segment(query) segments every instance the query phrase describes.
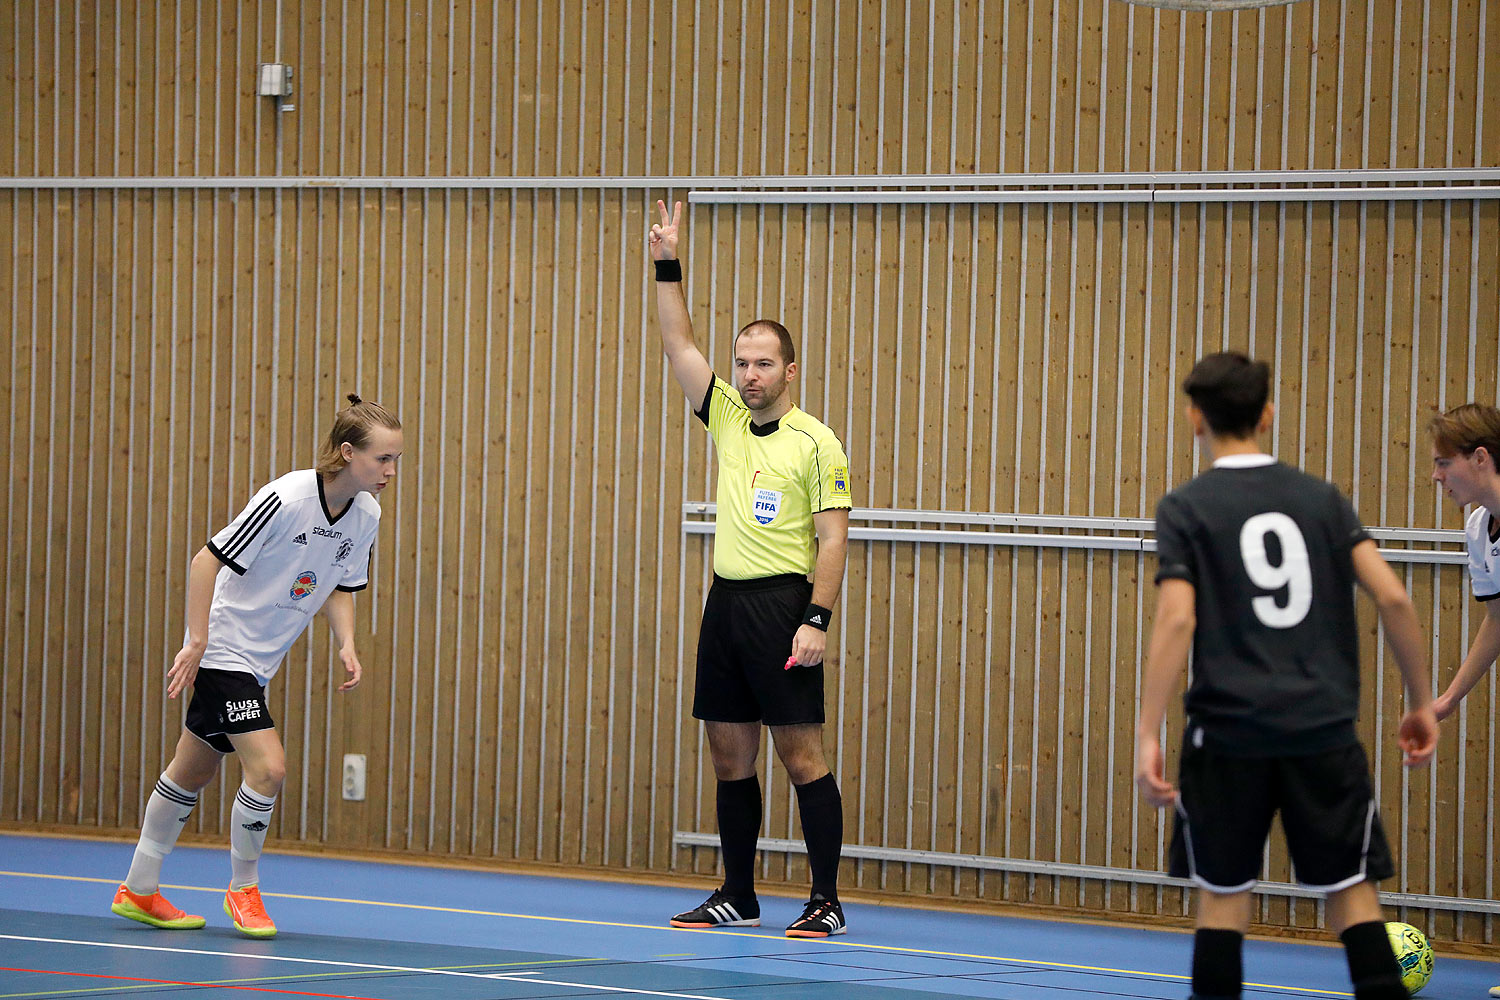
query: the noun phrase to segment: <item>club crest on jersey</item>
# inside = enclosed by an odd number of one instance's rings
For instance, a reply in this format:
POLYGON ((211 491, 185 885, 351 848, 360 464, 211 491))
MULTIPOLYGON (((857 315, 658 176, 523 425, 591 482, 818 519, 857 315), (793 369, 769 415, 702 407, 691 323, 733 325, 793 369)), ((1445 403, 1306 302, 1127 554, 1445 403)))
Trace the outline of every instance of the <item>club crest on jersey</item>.
POLYGON ((777 517, 784 494, 780 491, 766 488, 753 488, 752 493, 752 513, 756 521, 763 525, 771 524, 777 517))
POLYGON ((317 588, 317 579, 315 573, 311 570, 306 570, 297 575, 290 590, 290 595, 293 600, 300 600, 313 593, 317 588))
POLYGON ((345 559, 351 554, 353 546, 352 539, 344 539, 339 546, 334 561, 336 565, 342 565, 345 559))

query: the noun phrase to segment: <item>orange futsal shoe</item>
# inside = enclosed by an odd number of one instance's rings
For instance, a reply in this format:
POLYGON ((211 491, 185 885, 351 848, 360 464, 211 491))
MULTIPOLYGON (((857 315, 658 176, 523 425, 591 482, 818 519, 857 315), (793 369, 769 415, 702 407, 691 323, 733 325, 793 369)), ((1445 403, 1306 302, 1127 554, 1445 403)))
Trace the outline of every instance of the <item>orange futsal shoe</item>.
POLYGON ((251 885, 239 890, 231 888, 226 893, 224 901, 224 911, 232 919, 237 930, 249 936, 260 938, 274 937, 277 932, 276 926, 266 912, 257 885, 251 885))
POLYGON ((205 918, 199 915, 190 915, 171 904, 159 891, 148 895, 134 894, 122 883, 115 894, 111 909, 115 914, 156 927, 166 929, 197 929, 205 926, 205 918))

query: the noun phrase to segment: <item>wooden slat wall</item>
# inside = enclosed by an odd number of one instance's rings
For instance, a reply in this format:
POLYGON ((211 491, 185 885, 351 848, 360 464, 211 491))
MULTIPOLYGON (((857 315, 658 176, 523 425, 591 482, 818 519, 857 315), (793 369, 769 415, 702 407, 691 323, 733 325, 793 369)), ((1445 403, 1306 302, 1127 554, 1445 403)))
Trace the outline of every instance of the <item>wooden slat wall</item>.
MULTIPOLYGON (((306 464, 345 390, 390 403, 406 421, 408 458, 387 504, 373 591, 358 602, 367 685, 333 697, 326 630, 314 627, 271 689, 292 762, 275 841, 662 871, 712 871, 714 852, 672 848, 673 830, 712 830, 712 780, 688 706, 707 545, 679 530, 680 501, 711 497, 712 457, 655 348, 642 239, 660 190, 207 190, 160 185, 150 190, 0 188, 0 314, 6 327, 3 641, 0 646, 0 821, 130 831, 181 718, 159 680, 180 637, 183 571, 194 550, 267 478, 306 464), (342 753, 370 754, 370 801, 338 797, 342 753)), ((1500 33, 1493 4, 1304 2, 1237 15, 1176 14, 1123 4, 935 3, 184 3, 10 3, 0 7, 0 177, 719 175, 826 173, 1494 166, 1500 163, 1500 77, 1487 53, 1500 33), (295 113, 253 96, 254 65, 278 55, 296 67, 295 113)), ((1196 468, 1174 388, 1200 352, 1234 345, 1276 362, 1278 453, 1342 484, 1371 525, 1458 526, 1428 483, 1423 421, 1431 407, 1500 397, 1496 201, 1355 204, 706 207, 691 209, 684 253, 700 339, 722 367, 733 330, 750 315, 781 315, 800 337, 803 405, 837 429, 851 450, 864 506, 1142 516, 1196 468)), ((846 797, 851 842, 1147 868, 1162 864, 1165 826, 1132 795, 1129 740, 1154 567, 1133 555, 874 544, 852 546, 828 736, 846 797)), ((1472 695, 1432 775, 1404 775, 1389 744, 1400 692, 1370 633, 1365 722, 1406 891, 1495 896, 1494 682, 1472 695)), ((849 883, 900 892, 1033 901, 1117 912, 1184 912, 1179 891, 851 861, 849 883)), ((1406 575, 1433 636, 1435 679, 1451 674, 1478 622, 1459 571, 1415 566, 1406 575)), ((794 796, 776 767, 767 767, 768 836, 796 836, 794 796)), ((1440 939, 1493 940, 1489 918, 1422 917, 1440 939)), ((233 777, 206 796, 193 831, 222 835, 233 777)), ((1312 904, 1269 900, 1259 915, 1270 926, 1315 922, 1312 904)), ((800 859, 766 858, 766 878, 805 879, 800 859)))

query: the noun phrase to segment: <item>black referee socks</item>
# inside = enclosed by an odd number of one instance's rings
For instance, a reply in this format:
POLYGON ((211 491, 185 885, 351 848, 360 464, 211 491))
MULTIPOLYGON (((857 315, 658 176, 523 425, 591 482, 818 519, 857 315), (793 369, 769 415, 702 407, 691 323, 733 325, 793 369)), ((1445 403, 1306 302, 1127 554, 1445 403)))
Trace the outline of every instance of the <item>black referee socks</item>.
POLYGON ((837 881, 843 836, 841 795, 834 776, 830 773, 805 784, 795 786, 812 879, 812 897, 820 895, 826 900, 837 900, 837 881))
POLYGON ((1340 936, 1344 947, 1357 1000, 1407 1000, 1408 994, 1401 980, 1401 973, 1383 921, 1370 921, 1348 927, 1340 936))
POLYGON ((1242 933, 1225 929, 1199 928, 1195 934, 1192 967, 1192 987, 1194 1000, 1228 1000, 1241 997, 1242 979, 1242 933))
MULTIPOLYGON (((757 775, 742 780, 717 782, 716 803, 724 876, 723 890, 728 895, 739 898, 754 898, 754 861, 762 814, 762 793, 757 775)), ((843 837, 841 797, 835 777, 831 773, 808 783, 795 786, 812 877, 812 894, 831 900, 837 900, 837 878, 843 837)))
POLYGON ((758 777, 753 775, 745 779, 717 782, 716 802, 722 862, 725 870, 724 892, 732 897, 753 899, 755 895, 753 875, 755 854, 762 815, 762 795, 758 777))

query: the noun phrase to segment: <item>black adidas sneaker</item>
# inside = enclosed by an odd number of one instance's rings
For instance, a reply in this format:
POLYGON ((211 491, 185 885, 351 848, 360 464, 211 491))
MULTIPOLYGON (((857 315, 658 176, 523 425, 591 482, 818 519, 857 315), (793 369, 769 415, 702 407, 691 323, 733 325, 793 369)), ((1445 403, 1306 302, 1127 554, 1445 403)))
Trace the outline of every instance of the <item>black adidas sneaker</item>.
POLYGON ((830 900, 819 895, 808 901, 801 917, 792 923, 785 931, 788 937, 820 938, 847 933, 847 929, 841 905, 837 900, 830 900))
POLYGON ((707 900, 694 909, 673 916, 670 920, 670 926, 682 928, 704 928, 734 926, 760 926, 760 908, 756 897, 743 898, 730 896, 721 889, 716 889, 707 900))

